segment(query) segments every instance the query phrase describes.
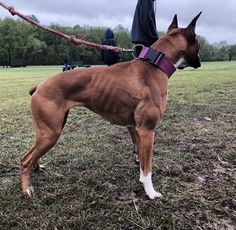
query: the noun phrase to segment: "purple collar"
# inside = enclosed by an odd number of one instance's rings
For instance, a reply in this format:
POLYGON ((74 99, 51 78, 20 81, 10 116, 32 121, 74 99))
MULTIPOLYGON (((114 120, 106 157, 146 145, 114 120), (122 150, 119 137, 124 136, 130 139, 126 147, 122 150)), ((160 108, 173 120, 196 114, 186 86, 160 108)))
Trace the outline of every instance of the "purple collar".
POLYGON ((154 50, 151 48, 147 47, 143 47, 139 56, 140 59, 148 61, 151 64, 157 67, 163 71, 168 77, 169 78, 176 70, 176 69, 172 63, 169 59, 165 57, 165 54, 159 51, 154 50))

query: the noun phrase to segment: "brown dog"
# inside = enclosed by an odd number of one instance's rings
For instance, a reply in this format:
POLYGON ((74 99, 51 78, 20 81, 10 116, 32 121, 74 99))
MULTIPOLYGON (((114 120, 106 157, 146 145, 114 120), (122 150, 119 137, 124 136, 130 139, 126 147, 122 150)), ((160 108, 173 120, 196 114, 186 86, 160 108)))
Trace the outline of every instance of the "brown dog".
MULTIPOLYGON (((75 106, 83 106, 93 111, 112 123, 128 127, 133 143, 136 148, 140 163, 140 180, 143 184, 147 195, 152 199, 162 195, 154 190, 151 177, 152 169, 152 161, 154 134, 155 129, 159 125, 161 117, 163 116, 166 106, 168 83, 168 79, 166 71, 156 67, 150 59, 157 60, 151 56, 146 60, 135 60, 128 62, 121 63, 108 67, 99 67, 83 69, 76 69, 58 74, 41 83, 36 87, 32 88, 30 92, 32 96, 31 101, 31 109, 33 122, 36 133, 36 139, 30 150, 21 158, 22 170, 22 185, 23 193, 31 197, 33 194, 33 188, 30 181, 30 172, 32 167, 39 168, 38 159, 55 145, 60 136, 68 115, 69 109, 75 106)), ((196 68, 200 67, 200 63, 198 52, 200 46, 195 33, 195 26, 200 12, 186 28, 178 28, 176 14, 168 30, 167 34, 161 38, 151 46, 152 50, 157 50, 165 54, 165 58, 172 62, 176 68, 183 68, 189 66, 196 68)))

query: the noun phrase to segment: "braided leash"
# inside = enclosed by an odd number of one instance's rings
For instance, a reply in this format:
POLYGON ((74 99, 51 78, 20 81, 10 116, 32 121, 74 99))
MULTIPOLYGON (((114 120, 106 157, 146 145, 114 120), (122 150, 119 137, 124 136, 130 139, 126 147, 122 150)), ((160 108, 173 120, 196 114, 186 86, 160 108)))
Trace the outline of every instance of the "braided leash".
POLYGON ((120 53, 127 52, 133 52, 133 49, 128 49, 117 47, 107 45, 103 45, 96 43, 90 42, 80 39, 76 38, 76 36, 74 35, 68 35, 61 32, 53 29, 46 26, 44 26, 28 17, 15 10, 14 7, 5 5, 5 4, 0 1, 0 6, 1 6, 10 12, 13 16, 16 15, 28 22, 41 28, 49 32, 62 37, 66 39, 75 44, 80 44, 97 48, 105 50, 109 50, 120 53))

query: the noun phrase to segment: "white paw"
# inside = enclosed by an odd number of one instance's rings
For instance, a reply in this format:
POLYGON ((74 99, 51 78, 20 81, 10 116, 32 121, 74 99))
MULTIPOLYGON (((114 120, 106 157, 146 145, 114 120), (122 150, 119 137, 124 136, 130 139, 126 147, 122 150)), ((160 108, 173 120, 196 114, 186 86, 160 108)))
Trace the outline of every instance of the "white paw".
POLYGON ((23 190, 24 195, 30 198, 32 198, 34 195, 34 188, 31 186, 27 188, 28 189, 23 190))
POLYGON ((139 164, 140 160, 139 159, 139 155, 135 153, 134 155, 135 159, 135 163, 139 164))
POLYGON ((163 197, 161 193, 157 192, 154 190, 151 192, 147 193, 147 195, 148 195, 150 199, 161 198, 163 197))
POLYGON ((37 164, 39 165, 33 165, 33 170, 36 171, 45 171, 45 166, 41 164, 37 164))
POLYGON ((162 198, 162 194, 158 192, 156 192, 153 186, 152 180, 151 177, 151 172, 149 173, 145 176, 142 169, 140 169, 140 177, 139 181, 143 183, 146 194, 148 195, 150 199, 161 198, 162 198))
POLYGON ((39 164, 39 168, 44 170, 46 168, 45 165, 41 164, 39 164))

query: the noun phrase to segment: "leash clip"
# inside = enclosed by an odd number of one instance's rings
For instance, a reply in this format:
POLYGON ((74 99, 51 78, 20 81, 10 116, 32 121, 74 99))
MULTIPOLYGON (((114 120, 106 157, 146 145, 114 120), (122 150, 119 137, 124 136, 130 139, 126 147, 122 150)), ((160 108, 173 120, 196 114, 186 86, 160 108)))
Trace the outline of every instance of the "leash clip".
POLYGON ((121 48, 121 52, 133 52, 133 49, 129 49, 121 48))

